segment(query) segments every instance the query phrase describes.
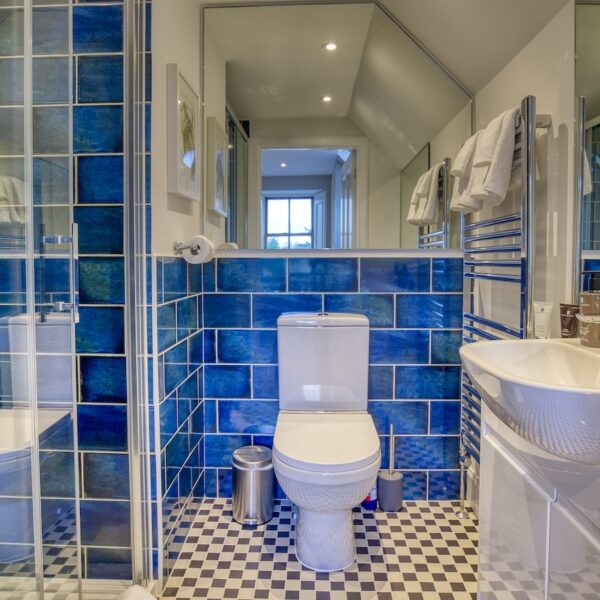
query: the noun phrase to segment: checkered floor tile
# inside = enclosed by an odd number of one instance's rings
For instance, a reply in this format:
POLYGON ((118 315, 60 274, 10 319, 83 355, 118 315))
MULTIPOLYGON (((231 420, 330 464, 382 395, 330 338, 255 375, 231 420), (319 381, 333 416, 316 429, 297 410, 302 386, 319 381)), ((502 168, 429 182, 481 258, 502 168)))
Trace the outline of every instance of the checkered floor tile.
POLYGON ((231 520, 231 501, 218 499, 205 501, 195 521, 165 589, 163 598, 180 600, 194 598, 220 599, 227 598, 280 600, 369 600, 472 600, 476 598, 477 524, 474 519, 460 520, 456 518, 457 502, 408 502, 405 509, 398 514, 375 513, 355 509, 354 520, 358 551, 357 562, 345 572, 316 573, 301 566, 294 554, 294 508, 288 501, 277 502, 273 521, 254 530, 245 529, 231 520))

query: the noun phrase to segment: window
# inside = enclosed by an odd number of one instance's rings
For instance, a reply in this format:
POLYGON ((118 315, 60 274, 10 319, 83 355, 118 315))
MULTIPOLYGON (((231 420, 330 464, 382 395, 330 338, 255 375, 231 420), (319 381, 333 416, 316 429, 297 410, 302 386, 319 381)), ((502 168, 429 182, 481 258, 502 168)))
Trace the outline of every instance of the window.
POLYGON ((297 249, 313 247, 313 198, 285 198, 265 198, 265 249, 297 249))

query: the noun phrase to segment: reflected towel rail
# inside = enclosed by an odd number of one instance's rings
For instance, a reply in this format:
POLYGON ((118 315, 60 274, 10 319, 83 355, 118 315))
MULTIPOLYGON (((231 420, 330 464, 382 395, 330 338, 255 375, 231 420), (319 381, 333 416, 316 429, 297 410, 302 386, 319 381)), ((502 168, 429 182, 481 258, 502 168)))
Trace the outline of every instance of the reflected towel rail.
POLYGON ((464 313, 464 320, 470 322, 474 322, 496 330, 501 332, 512 336, 518 338, 522 337, 522 331, 520 330, 483 317, 467 313, 464 313))
POLYGON ((439 204, 438 217, 438 221, 436 224, 418 228, 418 247, 423 248, 440 247, 445 249, 450 247, 450 201, 451 197, 450 180, 450 158, 445 158, 440 169, 438 184, 438 200, 439 204), (435 231, 430 230, 435 227, 435 231))

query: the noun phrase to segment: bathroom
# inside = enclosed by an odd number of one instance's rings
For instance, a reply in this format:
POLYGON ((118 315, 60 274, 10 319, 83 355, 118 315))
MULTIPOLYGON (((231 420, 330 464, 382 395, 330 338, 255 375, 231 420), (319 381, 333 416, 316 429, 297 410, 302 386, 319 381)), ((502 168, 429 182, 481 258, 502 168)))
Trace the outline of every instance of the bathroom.
POLYGON ((474 0, 276 1, 243 2, 188 0, 0 0, 0 600, 45 600, 186 598, 575 599, 600 598, 600 536, 599 351, 595 349, 600 265, 600 229, 596 217, 598 93, 600 6, 584 0, 474 0), (509 175, 498 201, 469 205, 469 181, 476 169, 467 151, 496 130, 495 151, 508 114, 511 120, 509 175), (249 446, 266 448, 265 523, 238 523, 244 492, 233 452, 249 446))

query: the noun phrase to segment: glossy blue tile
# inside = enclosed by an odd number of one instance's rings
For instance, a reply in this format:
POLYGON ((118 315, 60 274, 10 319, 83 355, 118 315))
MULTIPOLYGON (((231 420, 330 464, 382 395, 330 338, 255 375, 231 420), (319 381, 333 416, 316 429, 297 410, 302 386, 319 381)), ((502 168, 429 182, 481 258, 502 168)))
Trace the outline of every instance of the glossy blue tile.
POLYGON ((205 365, 204 369, 205 387, 205 396, 208 398, 250 398, 250 367, 239 365, 205 365))
MULTIPOLYGON (((56 535, 56 527, 60 525, 66 514, 75 514, 75 501, 71 499, 42 499, 41 504, 42 536, 42 542, 46 545, 53 543, 56 535)), ((64 545, 74 545, 76 542, 76 535, 75 531, 65 531, 61 543, 64 545)))
POLYGON ((334 295, 325 295, 325 311, 332 312, 348 312, 362 314, 368 317, 370 327, 380 328, 383 327, 394 327, 394 306, 393 295, 389 294, 338 294, 334 295))
POLYGON ((122 203, 124 196, 124 185, 123 156, 82 156, 77 158, 77 199, 79 203, 122 203))
POLYGON ((358 260, 353 258, 291 258, 288 262, 289 291, 295 291, 352 292, 358 290, 358 260))
POLYGON ((408 364, 427 363, 429 359, 429 332, 420 330, 370 330, 370 364, 408 364))
POLYGON ((69 175, 69 159, 65 157, 53 157, 46 156, 33 158, 33 200, 35 205, 69 204, 69 192, 70 188, 69 175))
POLYGON ((163 257, 160 260, 162 264, 163 282, 163 295, 165 301, 181 298, 187 296, 187 264, 184 259, 180 258, 163 257))
POLYGON ((161 402, 159 406, 160 433, 161 443, 161 449, 170 440, 177 430, 177 400, 174 394, 161 402))
POLYGON ((40 435, 40 449, 57 450, 73 450, 73 423, 70 415, 67 415, 60 420, 40 435))
POLYGON ((132 558, 130 549, 101 548, 89 547, 85 547, 85 572, 84 577, 90 579, 132 580, 132 572, 132 558))
POLYGON ((438 401, 430 403, 430 433, 433 434, 455 435, 459 433, 460 429, 460 423, 461 405, 459 400, 455 401, 438 401))
POLYGON ((96 451, 127 451, 127 406, 82 404, 77 406, 79 450, 96 451))
POLYGON ((25 260, 18 258, 5 258, 0 260, 0 301, 7 302, 4 295, 11 294, 15 291, 21 292, 25 292, 25 260))
POLYGON ((361 291, 382 292, 401 292, 405 291, 424 292, 429 291, 430 283, 430 260, 418 258, 361 258, 361 278, 360 287, 361 291))
POLYGON ((432 501, 443 500, 457 500, 460 496, 460 471, 430 471, 429 476, 429 481, 428 500, 432 501))
POLYGON ((124 260, 120 258, 93 258, 89 257, 80 259, 79 263, 80 275, 79 285, 80 301, 85 304, 124 304, 125 300, 124 281, 124 260))
POLYGON ((39 291, 43 283, 47 294, 69 294, 70 286, 70 260, 61 258, 49 258, 41 259, 35 259, 36 287, 39 291))
POLYGON ((258 365, 252 367, 253 371, 253 397, 256 399, 278 399, 279 395, 278 380, 278 368, 275 366, 262 366, 258 365))
POLYGON ((73 153, 121 153, 123 149, 123 109, 119 106, 74 106, 73 111, 73 153))
POLYGON ((202 264, 188 264, 188 293, 191 294, 202 293, 202 264))
POLYGON ((228 363, 257 363, 262 364, 277 363, 277 335, 275 331, 257 330, 218 330, 218 358, 219 362, 228 363))
POLYGON ((463 260, 459 258, 434 258, 432 261, 432 291, 447 292, 462 292, 463 288, 463 260))
POLYGON ((176 314, 176 303, 168 303, 157 307, 157 334, 158 350, 160 353, 177 341, 176 314))
POLYGON ((404 485, 404 499, 410 501, 427 500, 427 473, 422 471, 403 471, 404 485))
POLYGON ((216 260, 213 260, 210 262, 202 265, 203 279, 203 292, 212 292, 216 291, 216 260))
POLYGON ((123 13, 122 6, 116 5, 92 6, 84 6, 80 5, 73 8, 73 53, 87 53, 120 52, 123 48, 123 13))
POLYGON ((208 498, 214 498, 218 497, 218 478, 217 480, 218 473, 217 469, 205 469, 205 493, 208 498))
POLYGON ((453 364, 460 365, 461 362, 459 354, 459 349, 462 344, 462 331, 433 331, 431 334, 431 360, 432 364, 453 364))
POLYGON ((186 432, 180 431, 175 434, 166 447, 166 464, 167 468, 181 468, 188 456, 190 451, 190 441, 189 436, 186 432))
POLYGON ((369 369, 368 392, 368 399, 393 399, 393 367, 389 366, 370 366, 369 369))
POLYGON ((34 55, 45 54, 66 54, 69 52, 68 9, 65 7, 49 7, 39 8, 35 7, 32 12, 32 50, 34 55))
POLYGON ((203 298, 204 318, 204 327, 250 327, 250 301, 251 296, 248 294, 204 294, 203 298))
POLYGON ((462 295, 446 294, 398 294, 396 298, 396 327, 401 328, 460 328, 462 324, 463 299, 462 295))
POLYGON ((121 254, 123 250, 123 209, 119 207, 88 207, 78 206, 74 208, 74 220, 79 226, 79 248, 80 254, 121 254), (98 235, 98 231, 102 231, 102 235, 98 235))
POLYGON ((81 543, 88 546, 128 547, 131 543, 130 514, 130 503, 126 501, 80 500, 81 543))
POLYGON ((205 433, 218 433, 218 400, 204 400, 204 419, 205 433))
POLYGON ((76 348, 78 353, 101 353, 120 354, 124 353, 124 317, 122 308, 112 307, 91 307, 81 306, 80 311, 80 321, 76 328, 76 348))
POLYGON ((420 367, 396 367, 396 398, 417 399, 456 399, 460 397, 460 367, 420 367))
POLYGON ((205 431, 205 422, 206 404, 207 400, 201 402, 191 414, 190 424, 191 432, 194 433, 203 434, 205 431))
POLYGON ((394 424, 394 430, 396 434, 425 434, 428 430, 428 403, 417 401, 372 401, 368 403, 368 409, 373 418, 376 427, 379 434, 384 434, 388 432, 390 424, 394 424))
POLYGON ((127 454, 84 453, 82 457, 83 463, 83 494, 85 498, 129 499, 129 458, 127 454))
MULTIPOLYGON (((75 496, 75 461, 73 452, 44 451, 39 453, 41 496, 46 498, 53 497, 59 497, 66 498, 75 496)), ((3 484, 3 495, 9 493, 3 484)))
POLYGON ((274 434, 279 409, 279 405, 277 401, 237 400, 219 400, 218 423, 219 433, 274 434))
POLYGON ((396 466, 400 469, 458 469, 458 437, 413 436, 399 436, 394 438, 396 443, 395 454, 396 466))
POLYGON ((34 107, 32 112, 33 122, 33 151, 35 155, 56 154, 66 154, 69 152, 68 117, 68 107, 34 107))
POLYGON ((216 363, 216 331, 211 329, 205 329, 203 333, 204 357, 204 363, 216 363))
POLYGON ((242 446, 251 444, 251 435, 225 435, 207 434, 205 437, 206 444, 205 448, 206 464, 209 467, 230 467, 232 463, 232 454, 234 450, 242 446))
POLYGON ((79 56, 77 60, 78 67, 77 78, 77 99, 79 103, 123 102, 123 56, 79 56))
POLYGON ((198 305, 196 296, 192 296, 177 302, 177 331, 178 339, 182 339, 188 337, 198 329, 198 305))
POLYGON ((218 492, 220 498, 228 498, 232 496, 232 469, 218 469, 218 492))
MULTIPOLYGON (((24 87, 23 58, 5 58, 0 61, 0 81, 5 82, 0 88, 0 105, 4 106, 13 105, 22 105, 24 101, 24 97, 23 93, 24 87)), ((36 62, 34 59, 34 70, 36 62)))
POLYGON ((321 295, 315 294, 255 294, 252 298, 252 311, 253 327, 270 328, 276 328, 278 316, 283 313, 292 312, 318 312, 322 310, 322 299, 321 295))
POLYGON ((165 372, 165 392, 167 396, 188 377, 188 366, 187 345, 185 340, 165 353, 165 362, 164 366, 165 372))
MULTIPOLYGON (((29 544, 33 544, 33 526, 30 520, 25 519, 21 520, 12 520, 7 519, 0 530, 0 542, 4 543, 29 544)), ((28 498, 0 498, 0 509, 1 513, 6 515, 16 513, 16 514, 33 515, 32 499, 28 498)), ((22 547, 17 550, 22 552, 22 547)))
POLYGON ((34 104, 63 104, 68 102, 69 79, 69 59, 65 57, 46 57, 42 58, 34 58, 32 62, 32 92, 34 104))
POLYGON ((203 332, 200 330, 188 339, 188 356, 190 371, 199 367, 204 363, 203 356, 204 349, 203 338, 203 332))
POLYGON ((218 259, 217 264, 217 291, 242 292, 270 292, 285 291, 286 287, 285 274, 285 259, 276 258, 272 259, 230 258, 232 259, 218 259))
POLYGON ((78 358, 80 376, 79 380, 80 402, 99 403, 126 403, 127 398, 126 385, 126 369, 125 358, 114 357, 81 356, 78 358))

